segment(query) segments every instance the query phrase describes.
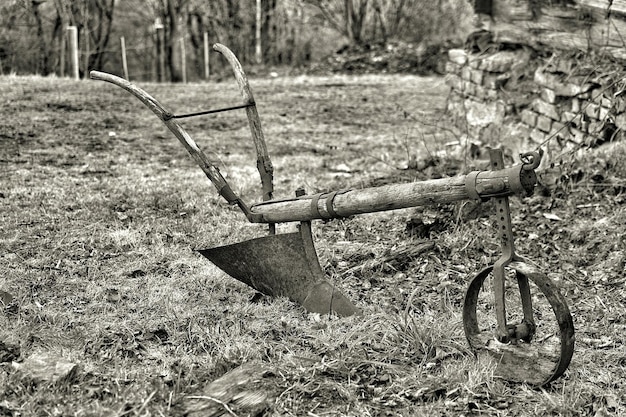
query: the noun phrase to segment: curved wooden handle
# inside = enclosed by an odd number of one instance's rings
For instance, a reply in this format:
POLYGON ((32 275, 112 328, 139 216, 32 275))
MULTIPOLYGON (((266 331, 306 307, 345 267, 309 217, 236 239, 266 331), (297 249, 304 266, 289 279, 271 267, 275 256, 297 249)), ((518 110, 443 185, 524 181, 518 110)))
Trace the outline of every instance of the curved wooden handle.
POLYGON ((246 76, 241 64, 233 52, 223 44, 217 43, 213 45, 213 49, 223 55, 224 57, 229 63, 234 73, 244 104, 254 104, 254 98, 252 93, 246 76))
POLYGON ((98 71, 90 71, 90 78, 96 80, 106 81, 124 89, 136 97, 159 117, 171 132, 175 135, 213 184, 220 194, 227 200, 229 204, 237 204, 247 217, 250 213, 246 204, 237 196, 216 167, 202 151, 191 137, 174 119, 174 115, 162 106, 158 101, 145 91, 126 80, 111 74, 98 71))
POLYGON ((222 54, 230 64, 237 82, 244 104, 248 104, 251 106, 246 108, 246 112, 249 123, 251 133, 255 146, 257 154, 257 166, 261 179, 263 191, 263 200, 266 201, 273 198, 273 166, 270 159, 261 125, 260 119, 249 83, 241 65, 239 61, 232 51, 224 45, 218 43, 213 46, 213 49, 222 54))
POLYGON ((145 105, 151 110, 163 121, 170 120, 173 116, 173 114, 164 108, 159 102, 146 92, 123 78, 107 73, 94 70, 90 72, 90 78, 96 80, 105 81, 118 86, 129 92, 139 99, 145 105))

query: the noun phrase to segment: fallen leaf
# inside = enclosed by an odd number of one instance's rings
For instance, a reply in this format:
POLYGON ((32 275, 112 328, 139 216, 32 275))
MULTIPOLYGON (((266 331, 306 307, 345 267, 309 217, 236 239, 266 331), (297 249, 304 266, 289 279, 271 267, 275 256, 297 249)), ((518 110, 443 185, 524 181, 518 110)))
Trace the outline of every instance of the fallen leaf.
POLYGON ((228 372, 205 387, 196 395, 187 396, 186 407, 187 415, 191 416, 262 415, 271 414, 276 399, 280 393, 274 380, 276 376, 269 366, 260 362, 248 362, 228 372))
POLYGON ((13 300, 14 297, 9 293, 5 291, 1 290, 0 291, 0 306, 4 307, 9 305, 13 300))
POLYGON ((136 269, 132 271, 126 275, 131 278, 137 278, 142 277, 146 275, 146 272, 140 269, 136 269))
POLYGON ((43 353, 38 353, 30 356, 22 363, 13 362, 13 367, 29 378, 35 381, 39 381, 56 382, 62 379, 71 379, 76 374, 78 366, 76 363, 70 362, 61 357, 53 354, 43 353))
POLYGON ((543 216, 547 219, 557 221, 562 221, 562 220, 558 215, 550 213, 543 213, 543 216))
POLYGON ((121 300, 121 296, 119 290, 114 288, 108 288, 106 291, 106 300, 109 302, 116 303, 120 301, 121 300))
POLYGON ((0 363, 11 362, 18 359, 20 355, 20 349, 19 345, 14 345, 9 343, 5 343, 0 340, 0 363))

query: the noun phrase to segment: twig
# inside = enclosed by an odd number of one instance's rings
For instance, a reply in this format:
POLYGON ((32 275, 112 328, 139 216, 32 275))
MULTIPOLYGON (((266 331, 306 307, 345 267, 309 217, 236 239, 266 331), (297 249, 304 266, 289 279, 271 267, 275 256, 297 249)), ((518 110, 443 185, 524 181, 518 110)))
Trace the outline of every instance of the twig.
POLYGON ((204 399, 212 401, 222 406, 228 413, 234 417, 238 417, 236 413, 234 413, 230 407, 224 402, 216 398, 208 396, 189 396, 186 398, 193 399, 204 399))
POLYGON ((150 401, 153 398, 157 391, 153 391, 144 401, 139 409, 136 413, 137 415, 141 415, 142 412, 150 401))

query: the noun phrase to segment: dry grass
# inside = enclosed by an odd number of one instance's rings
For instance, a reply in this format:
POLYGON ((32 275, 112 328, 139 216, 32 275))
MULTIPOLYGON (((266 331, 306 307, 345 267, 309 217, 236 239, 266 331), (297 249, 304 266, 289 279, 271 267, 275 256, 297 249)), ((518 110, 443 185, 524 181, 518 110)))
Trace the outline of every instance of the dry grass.
MULTIPOLYGON (((273 368, 277 399, 269 415, 480 415, 484 416, 551 415, 618 415, 625 412, 624 348, 621 339, 626 323, 623 306, 626 214, 618 188, 625 176, 614 159, 624 155, 623 147, 580 163, 583 181, 568 184, 568 198, 535 198, 513 204, 519 251, 537 261, 563 289, 576 321, 578 348, 568 374, 550 386, 540 390, 494 378, 494 363, 483 358, 476 360, 467 347, 462 329, 461 306, 468 279, 499 255, 487 218, 459 222, 452 208, 440 207, 375 214, 315 225, 318 255, 332 280, 366 311, 364 316, 344 319, 309 314, 285 299, 257 298, 253 291, 225 275, 192 250, 261 236, 265 229, 246 224, 242 215, 222 202, 176 140, 134 98, 103 83, 5 76, 0 81, 4 115, 0 122, 0 288, 16 297, 0 314, 0 340, 15 356, 0 364, 0 415, 182 415, 191 396, 202 395, 202 387, 244 362, 261 361, 273 368), (37 381, 12 366, 38 353, 50 354, 80 365, 72 377, 58 382, 37 381), (412 237, 406 230, 408 218, 442 221, 427 237, 412 237), (429 242, 429 249, 414 258, 401 257, 407 249, 429 242), (607 174, 605 182, 590 179, 596 168, 607 174), (544 213, 558 214, 562 221, 545 218, 544 213)), ((302 184, 311 192, 413 177, 403 170, 412 158, 421 159, 447 149, 443 144, 456 138, 440 120, 446 93, 442 79, 395 76, 336 76, 252 80, 276 173, 278 195, 287 196, 302 184)), ((187 129, 206 152, 217 160, 247 201, 257 201, 260 195, 244 113, 234 112, 184 122, 187 129)), ((178 114, 234 103, 238 96, 233 82, 191 85, 142 85, 178 114)))

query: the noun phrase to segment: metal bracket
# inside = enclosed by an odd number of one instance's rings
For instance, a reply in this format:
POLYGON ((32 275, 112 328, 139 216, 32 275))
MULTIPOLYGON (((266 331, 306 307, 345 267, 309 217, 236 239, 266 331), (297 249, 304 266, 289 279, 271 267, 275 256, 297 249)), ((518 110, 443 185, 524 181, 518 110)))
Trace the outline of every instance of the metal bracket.
MULTIPOLYGON (((494 265, 493 272, 494 279, 493 284, 494 299, 497 323, 496 337, 501 343, 515 342, 519 339, 529 340, 534 332, 534 320, 532 314, 532 304, 529 284, 527 277, 519 274, 517 276, 521 299, 524 318, 522 324, 515 326, 508 326, 506 317, 505 288, 505 267, 513 261, 522 260, 515 254, 514 239, 509 202, 509 197, 495 197, 495 205, 496 215, 495 224, 496 232, 501 244, 502 254, 494 265)), ((504 164, 502 151, 498 149, 490 149, 491 170, 501 170, 504 164)))

